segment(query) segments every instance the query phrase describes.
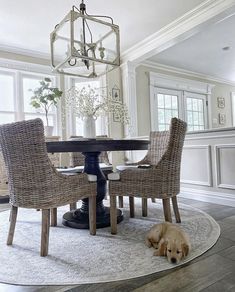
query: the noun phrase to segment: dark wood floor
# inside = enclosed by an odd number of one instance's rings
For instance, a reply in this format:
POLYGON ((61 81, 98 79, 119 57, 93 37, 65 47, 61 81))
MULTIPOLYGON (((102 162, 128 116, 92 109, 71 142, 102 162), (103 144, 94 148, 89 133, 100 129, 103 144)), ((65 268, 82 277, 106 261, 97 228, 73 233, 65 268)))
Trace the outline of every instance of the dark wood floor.
MULTIPOLYGON (((143 277, 125 281, 97 284, 90 284, 75 286, 38 286, 34 287, 28 286, 17 286, 0 284, 0 292, 20 292, 25 291, 30 292, 34 291, 47 292, 60 292, 65 291, 78 292, 101 292, 105 291, 112 292, 126 292, 130 291, 141 292, 162 291, 166 292, 177 291, 184 292, 188 291, 191 292, 198 291, 217 292, 235 291, 235 208, 231 207, 180 198, 180 202, 189 204, 207 212, 220 224, 221 230, 221 235, 215 246, 207 252, 184 266, 166 272, 158 273, 143 277)), ((6 205, 0 205, 0 211, 9 207, 6 205)))

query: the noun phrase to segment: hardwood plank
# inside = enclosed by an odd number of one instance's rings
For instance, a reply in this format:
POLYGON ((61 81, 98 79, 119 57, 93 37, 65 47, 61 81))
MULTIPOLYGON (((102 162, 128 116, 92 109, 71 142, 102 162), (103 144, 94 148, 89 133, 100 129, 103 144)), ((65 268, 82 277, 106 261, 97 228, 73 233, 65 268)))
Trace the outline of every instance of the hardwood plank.
POLYGON ((225 249, 218 254, 224 257, 233 261, 235 261, 235 245, 234 245, 230 247, 226 249, 225 249))
POLYGON ((217 292, 228 291, 226 292, 232 291, 230 292, 235 291, 235 274, 233 273, 228 274, 230 275, 225 276, 222 280, 218 281, 205 289, 201 290, 201 292, 217 292))
POLYGON ((220 237, 214 246, 205 253, 200 256, 196 258, 192 261, 189 263, 194 263, 200 261, 205 258, 210 256, 214 254, 221 254, 219 253, 234 245, 234 242, 228 239, 220 237))
POLYGON ((225 238, 229 239, 233 241, 235 241, 235 224, 233 227, 232 225, 230 226, 225 230, 221 233, 221 236, 225 238))
POLYGON ((182 268, 180 268, 166 276, 132 291, 139 292, 157 292, 166 292, 176 291, 185 292, 200 291, 205 288, 213 284, 219 280, 230 274, 231 270, 235 268, 235 263, 218 255, 212 255, 212 256, 196 263, 187 265, 182 268))

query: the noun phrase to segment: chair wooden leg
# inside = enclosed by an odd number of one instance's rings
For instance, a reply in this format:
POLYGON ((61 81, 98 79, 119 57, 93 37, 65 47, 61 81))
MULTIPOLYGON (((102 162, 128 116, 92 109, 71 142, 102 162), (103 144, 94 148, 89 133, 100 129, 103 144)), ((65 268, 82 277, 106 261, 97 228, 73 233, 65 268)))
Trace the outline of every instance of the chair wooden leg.
POLYGON ((130 214, 130 218, 134 218, 135 216, 135 210, 134 201, 134 197, 129 196, 131 197, 129 197, 129 202, 130 214))
POLYGON ((96 233, 96 196, 91 196, 93 197, 89 197, 89 227, 90 233, 91 235, 95 235, 96 233))
POLYGON ((156 199, 155 198, 151 198, 152 203, 156 203, 156 199))
POLYGON ((41 248, 40 255, 43 257, 48 255, 49 238, 49 234, 50 216, 50 209, 42 209, 42 221, 41 238, 41 248))
POLYGON ((163 202, 163 206, 165 221, 172 222, 171 211, 170 204, 170 200, 171 199, 167 198, 162 200, 163 202))
POLYGON ((176 220, 177 223, 181 223, 181 220, 179 210, 178 208, 177 197, 175 196, 170 199, 172 199, 172 203, 175 216, 176 220))
POLYGON ((9 219, 9 223, 11 221, 12 209, 10 209, 9 219))
POLYGON ((142 215, 143 217, 147 217, 147 198, 142 198, 142 215))
POLYGON ((117 215, 116 200, 116 196, 111 195, 110 198, 110 216, 111 230, 111 234, 117 234, 117 215))
POLYGON ((75 202, 73 203, 71 203, 70 206, 70 211, 78 209, 77 208, 77 203, 75 202))
POLYGON ((57 208, 52 208, 51 211, 51 226, 57 226, 57 208))
POLYGON ((7 241, 7 245, 12 245, 14 234, 16 222, 17 217, 18 207, 12 206, 11 208, 10 221, 10 225, 8 235, 7 241))
POLYGON ((118 196, 119 208, 123 208, 124 204, 123 203, 123 196, 118 196))

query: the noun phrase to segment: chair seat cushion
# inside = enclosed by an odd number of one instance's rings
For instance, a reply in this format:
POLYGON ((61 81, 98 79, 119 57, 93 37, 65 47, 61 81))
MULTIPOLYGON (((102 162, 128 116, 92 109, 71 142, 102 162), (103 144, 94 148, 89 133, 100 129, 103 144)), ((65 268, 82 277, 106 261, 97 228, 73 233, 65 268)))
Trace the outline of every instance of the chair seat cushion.
MULTIPOLYGON (((75 166, 77 167, 61 168, 57 168, 57 171, 63 174, 71 174, 82 173, 84 169, 84 166, 75 166)), ((108 165, 104 163, 99 163, 99 165, 101 169, 101 170, 106 171, 104 170, 108 171, 112 171, 113 170, 113 166, 112 165, 108 165)))
POLYGON ((116 168, 116 170, 121 171, 125 171, 123 170, 136 168, 139 166, 137 165, 117 165, 116 168))
POLYGON ((144 169, 151 168, 151 165, 147 164, 141 164, 139 165, 117 165, 116 168, 118 171, 123 171, 127 169, 140 168, 144 169))
POLYGON ((84 168, 84 166, 78 166, 76 167, 60 168, 56 168, 57 171, 63 174, 71 174, 82 173, 84 168))
POLYGON ((96 182, 97 180, 97 176, 95 175, 90 174, 86 175, 88 176, 88 181, 91 182, 96 182))
POLYGON ((108 180, 120 180, 120 173, 118 172, 113 172, 109 174, 108 175, 108 180))

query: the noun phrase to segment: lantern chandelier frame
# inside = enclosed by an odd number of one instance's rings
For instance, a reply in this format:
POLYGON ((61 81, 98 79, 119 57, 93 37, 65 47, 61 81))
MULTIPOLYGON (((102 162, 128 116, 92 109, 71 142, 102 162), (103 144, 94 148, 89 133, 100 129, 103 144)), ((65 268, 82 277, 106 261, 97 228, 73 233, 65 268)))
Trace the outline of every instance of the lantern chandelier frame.
POLYGON ((86 6, 82 0, 78 10, 77 6, 73 6, 69 13, 64 18, 60 23, 56 25, 54 31, 50 34, 51 56, 51 63, 53 72, 78 77, 95 78, 102 75, 120 65, 120 43, 119 26, 113 23, 113 19, 109 16, 95 15, 89 15, 86 11, 86 6))

